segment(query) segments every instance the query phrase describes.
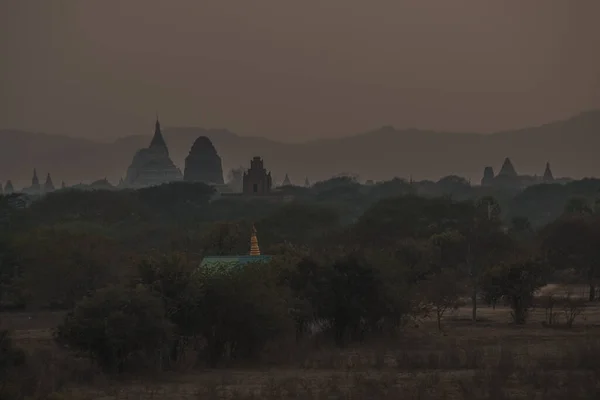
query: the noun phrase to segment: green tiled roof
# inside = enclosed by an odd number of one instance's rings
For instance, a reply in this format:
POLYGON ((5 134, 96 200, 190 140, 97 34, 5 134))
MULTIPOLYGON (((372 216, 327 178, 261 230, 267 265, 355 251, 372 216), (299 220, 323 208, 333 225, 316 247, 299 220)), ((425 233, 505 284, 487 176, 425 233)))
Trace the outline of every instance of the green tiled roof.
POLYGON ((220 266, 241 266, 252 263, 263 262, 269 262, 273 256, 265 255, 256 256, 244 255, 241 256, 212 256, 204 257, 200 265, 201 267, 220 266))

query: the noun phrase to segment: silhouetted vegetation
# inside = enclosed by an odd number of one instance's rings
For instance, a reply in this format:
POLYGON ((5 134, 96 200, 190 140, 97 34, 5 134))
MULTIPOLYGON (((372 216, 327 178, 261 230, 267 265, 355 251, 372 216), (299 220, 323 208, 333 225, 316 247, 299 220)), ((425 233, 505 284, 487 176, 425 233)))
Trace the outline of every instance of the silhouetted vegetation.
MULTIPOLYGON (((293 364, 301 357, 303 368, 311 368, 310 355, 315 348, 337 349, 339 355, 351 348, 383 343, 402 351, 383 360, 363 361, 369 368, 405 370, 465 369, 472 372, 457 380, 452 390, 465 398, 490 398, 495 391, 536 384, 538 393, 547 386, 546 398, 560 398, 564 390, 550 382, 557 370, 577 374, 582 399, 599 389, 591 383, 600 371, 598 343, 577 337, 578 322, 597 298, 600 250, 600 219, 596 213, 599 182, 590 180, 563 185, 534 185, 512 198, 498 199, 452 175, 427 186, 428 194, 420 193, 420 184, 399 180, 363 186, 351 178, 340 177, 305 188, 286 187, 296 198, 279 201, 218 196, 205 184, 177 183, 133 191, 56 191, 29 204, 15 201, 17 197, 0 197, 0 305, 4 311, 64 312, 59 326, 51 326, 53 337, 42 345, 74 363, 88 363, 78 369, 108 378, 208 367, 218 368, 293 364), (487 326, 481 309, 499 312, 506 305, 511 318, 495 326, 536 325, 536 329, 565 328, 573 338, 572 347, 558 358, 533 356, 526 362, 515 356, 507 342, 498 354, 486 356, 464 346, 459 354, 456 346, 437 340, 466 324, 487 326), (199 267, 204 256, 248 254, 251 225, 257 228, 262 253, 274 256, 270 262, 234 267, 199 267), (590 289, 583 300, 572 292, 540 295, 546 285, 583 284, 590 289), (404 340, 428 321, 433 321, 434 330, 406 347, 404 340), (544 325, 528 323, 537 307, 544 309, 544 325), (466 306, 468 315, 461 320, 454 314, 466 306), (485 368, 496 368, 498 373, 482 376, 485 368)), ((3 330, 0 336, 0 381, 13 383, 0 387, 0 398, 18 399, 33 395, 23 375, 36 380, 49 362, 3 330)), ((350 385, 356 396, 371 385, 377 399, 412 394, 389 382, 386 391, 362 378, 350 385)), ((65 376, 49 379, 50 392, 64 392, 74 378, 72 369, 65 376)), ((278 395, 260 392, 259 398, 290 398, 302 385, 296 381, 278 395)), ((415 379, 415 391, 429 379, 432 386, 442 385, 436 375, 415 379)), ((77 385, 87 385, 86 378, 79 379, 77 385)), ((301 398, 317 398, 314 393, 301 398)))

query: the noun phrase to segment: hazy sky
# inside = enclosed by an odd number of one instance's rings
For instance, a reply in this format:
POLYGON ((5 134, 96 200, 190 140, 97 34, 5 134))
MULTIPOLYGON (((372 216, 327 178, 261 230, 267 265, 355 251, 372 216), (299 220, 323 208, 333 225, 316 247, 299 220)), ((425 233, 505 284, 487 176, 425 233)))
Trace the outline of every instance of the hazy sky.
POLYGON ((69 0, 0 0, 0 128, 16 128, 104 139, 130 134, 151 133, 156 110, 165 126, 224 127, 244 135, 261 135, 285 141, 348 135, 385 125, 468 131, 491 131, 547 122, 600 106, 600 0, 69 0))

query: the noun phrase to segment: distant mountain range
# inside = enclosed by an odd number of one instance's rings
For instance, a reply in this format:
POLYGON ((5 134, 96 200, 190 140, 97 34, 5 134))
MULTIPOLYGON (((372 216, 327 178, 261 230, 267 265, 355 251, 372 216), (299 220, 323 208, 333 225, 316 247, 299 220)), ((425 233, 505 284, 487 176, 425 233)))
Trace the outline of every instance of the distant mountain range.
MULTIPOLYGON (((454 174, 466 177, 478 184, 485 166, 492 166, 497 174, 504 157, 510 157, 519 174, 542 175, 546 161, 550 163, 555 176, 579 178, 600 175, 600 158, 598 152, 600 141, 600 109, 582 113, 569 119, 540 126, 488 134, 431 131, 415 129, 398 130, 392 127, 384 127, 361 134, 337 139, 317 140, 296 144, 283 143, 259 137, 241 136, 226 130, 214 130, 191 127, 164 128, 163 132, 173 160, 183 171, 184 161, 194 140, 202 134, 210 138, 222 158, 225 175, 229 169, 240 166, 248 167, 251 157, 258 155, 264 158, 266 167, 271 170, 276 182, 281 181, 287 172, 293 183, 301 184, 307 176, 312 183, 342 173, 357 173, 361 179, 381 180, 395 177, 436 180, 443 176, 454 174)), ((0 182, 4 183, 10 178, 17 187, 28 185, 35 166, 42 181, 50 171, 56 186, 62 181, 72 184, 106 178, 115 183, 124 175, 136 150, 148 146, 153 132, 150 128, 147 135, 126 136, 111 143, 103 143, 65 136, 10 130, 0 130, 0 182)))

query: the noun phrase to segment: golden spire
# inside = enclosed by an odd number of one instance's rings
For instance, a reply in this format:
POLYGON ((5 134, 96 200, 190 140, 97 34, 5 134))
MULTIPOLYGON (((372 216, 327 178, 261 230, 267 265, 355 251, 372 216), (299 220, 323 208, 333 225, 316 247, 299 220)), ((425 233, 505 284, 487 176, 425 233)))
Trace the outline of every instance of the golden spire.
POLYGON ((253 224, 252 231, 251 239, 250 254, 252 256, 260 256, 260 251, 256 234, 256 230, 253 224))

